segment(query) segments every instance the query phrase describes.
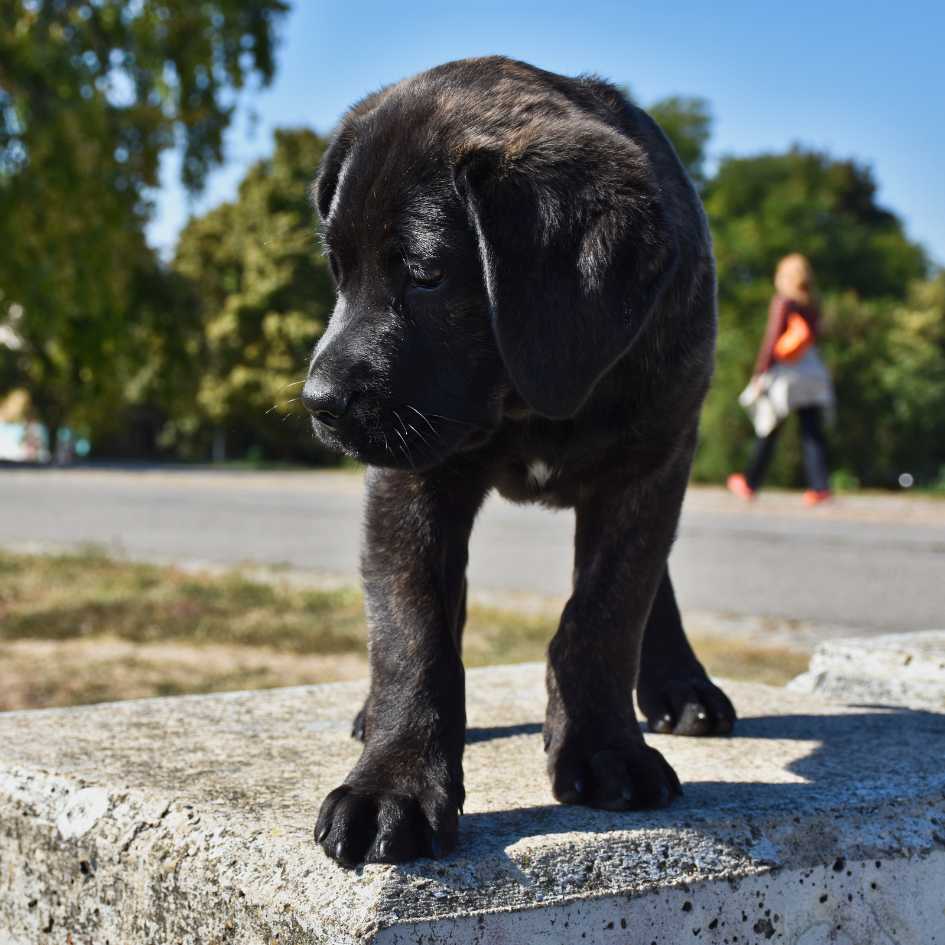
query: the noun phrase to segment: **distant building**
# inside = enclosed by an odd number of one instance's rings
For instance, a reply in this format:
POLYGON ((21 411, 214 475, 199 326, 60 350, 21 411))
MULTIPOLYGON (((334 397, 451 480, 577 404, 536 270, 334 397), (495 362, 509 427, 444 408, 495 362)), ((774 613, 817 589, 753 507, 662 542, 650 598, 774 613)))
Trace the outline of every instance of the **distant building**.
MULTIPOLYGON (((14 462, 49 463, 51 456, 48 432, 43 424, 29 418, 29 397, 25 391, 17 390, 0 401, 0 461, 14 462)), ((55 452, 55 462, 64 464, 71 462, 77 457, 85 456, 89 451, 88 440, 78 438, 67 427, 59 431, 55 452)))

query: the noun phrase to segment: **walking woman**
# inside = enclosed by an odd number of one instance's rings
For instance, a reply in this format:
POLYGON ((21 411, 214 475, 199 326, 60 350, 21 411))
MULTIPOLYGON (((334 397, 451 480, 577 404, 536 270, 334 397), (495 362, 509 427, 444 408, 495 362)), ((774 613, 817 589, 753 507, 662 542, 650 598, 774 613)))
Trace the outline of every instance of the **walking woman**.
POLYGON ((796 412, 800 421, 804 463, 808 485, 804 498, 806 505, 816 505, 830 498, 826 445, 823 429, 825 411, 832 411, 834 401, 831 380, 816 348, 820 325, 820 315, 815 297, 813 272, 809 260, 796 252, 779 261, 774 278, 775 294, 771 302, 767 327, 756 362, 752 380, 739 399, 751 416, 757 436, 752 458, 746 472, 732 474, 727 481, 728 489, 742 499, 751 499, 763 484, 784 419, 792 412, 796 412))

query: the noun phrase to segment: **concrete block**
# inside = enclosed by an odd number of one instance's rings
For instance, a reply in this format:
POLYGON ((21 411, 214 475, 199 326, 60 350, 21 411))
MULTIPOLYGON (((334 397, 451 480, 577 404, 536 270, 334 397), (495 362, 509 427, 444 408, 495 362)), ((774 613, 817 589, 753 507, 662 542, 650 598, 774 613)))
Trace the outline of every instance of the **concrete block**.
POLYGON ((907 706, 945 712, 945 629, 908 633, 824 641, 815 651, 808 671, 790 682, 789 689, 798 692, 815 693, 827 699, 849 702, 907 706))
POLYGON ((469 734, 465 768, 468 798, 459 852, 443 860, 342 871, 317 850, 310 836, 318 804, 355 761, 360 748, 348 738, 349 722, 365 691, 359 683, 0 714, 0 942, 4 945, 168 945, 309 945, 315 943, 398 945, 538 943, 545 945, 753 944, 944 945, 945 935, 945 716, 929 712, 830 705, 814 698, 758 685, 729 685, 741 716, 736 738, 709 740, 651 736, 685 781, 685 797, 661 813, 613 813, 555 805, 548 790, 540 734, 544 697, 542 666, 526 665, 469 672, 469 734))

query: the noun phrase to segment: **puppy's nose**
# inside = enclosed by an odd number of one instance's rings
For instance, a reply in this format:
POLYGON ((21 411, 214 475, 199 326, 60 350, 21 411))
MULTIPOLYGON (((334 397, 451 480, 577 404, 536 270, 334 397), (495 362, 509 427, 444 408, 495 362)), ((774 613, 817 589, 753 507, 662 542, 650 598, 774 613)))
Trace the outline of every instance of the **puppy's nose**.
POLYGON ((301 399, 302 403, 315 419, 330 429, 334 430, 348 411, 353 399, 353 392, 343 390, 314 376, 309 376, 303 388, 301 399))

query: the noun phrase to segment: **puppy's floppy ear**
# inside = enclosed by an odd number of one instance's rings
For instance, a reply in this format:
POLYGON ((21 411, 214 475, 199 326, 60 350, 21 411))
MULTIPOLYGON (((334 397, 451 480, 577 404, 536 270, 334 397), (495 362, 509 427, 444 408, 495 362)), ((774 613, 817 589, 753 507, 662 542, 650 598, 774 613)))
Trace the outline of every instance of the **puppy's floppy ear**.
POLYGON ((675 262, 675 248, 664 222, 657 189, 638 148, 622 135, 588 124, 517 141, 515 150, 490 145, 469 150, 455 164, 454 182, 476 232, 499 350, 515 387, 528 404, 539 413, 559 420, 578 412, 602 375, 627 351, 670 278, 675 262))
POLYGON ((333 137, 321 161, 316 179, 311 188, 311 195, 321 219, 325 221, 329 215, 334 197, 337 190, 342 169, 354 146, 361 121, 382 103, 391 87, 387 86, 358 101, 347 113, 340 127, 333 137))
POLYGON ((317 210, 322 221, 327 220, 338 185, 340 173, 346 159, 349 155, 355 138, 354 128, 349 124, 341 129, 331 141, 321 161, 316 179, 311 189, 311 194, 317 210))

